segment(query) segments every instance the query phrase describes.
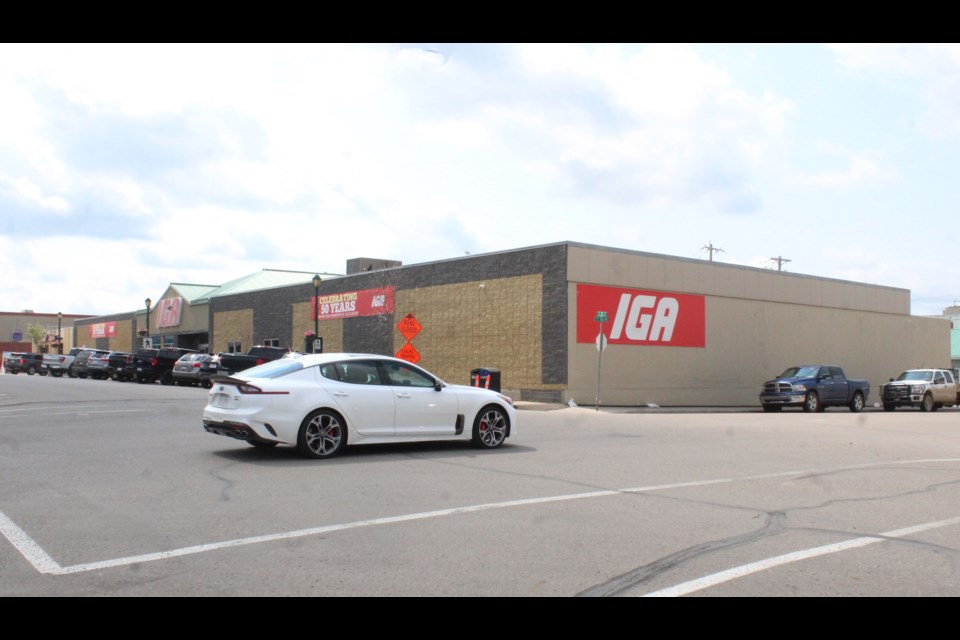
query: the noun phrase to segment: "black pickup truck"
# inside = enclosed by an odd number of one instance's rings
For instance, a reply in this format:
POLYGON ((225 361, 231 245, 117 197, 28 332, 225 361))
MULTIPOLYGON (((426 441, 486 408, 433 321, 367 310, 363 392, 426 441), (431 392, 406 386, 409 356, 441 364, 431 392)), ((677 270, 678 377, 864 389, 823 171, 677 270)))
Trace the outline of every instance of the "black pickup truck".
POLYGON ((219 373, 223 375, 230 375, 267 362, 279 359, 290 353, 289 349, 279 347, 253 346, 247 354, 231 353, 223 353, 219 355, 219 373))
POLYGON ((149 349, 140 349, 130 360, 123 370, 123 376, 128 379, 132 379, 140 383, 151 383, 159 380, 161 384, 169 385, 174 383, 173 368, 177 360, 186 353, 195 353, 195 350, 180 348, 151 348, 149 349))

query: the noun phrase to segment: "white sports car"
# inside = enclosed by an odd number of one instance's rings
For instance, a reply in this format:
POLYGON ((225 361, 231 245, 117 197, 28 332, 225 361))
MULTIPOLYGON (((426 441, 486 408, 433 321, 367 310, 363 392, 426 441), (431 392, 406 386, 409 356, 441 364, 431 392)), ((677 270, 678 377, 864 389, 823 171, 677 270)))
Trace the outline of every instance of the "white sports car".
POLYGON ((476 446, 488 449, 499 447, 505 439, 516 432, 516 411, 509 397, 487 389, 448 384, 425 370, 400 359, 368 354, 328 353, 280 359, 242 371, 233 376, 214 376, 203 416, 203 426, 207 432, 243 440, 254 446, 271 447, 281 444, 294 445, 303 455, 314 458, 329 458, 341 452, 346 445, 471 439, 476 446))

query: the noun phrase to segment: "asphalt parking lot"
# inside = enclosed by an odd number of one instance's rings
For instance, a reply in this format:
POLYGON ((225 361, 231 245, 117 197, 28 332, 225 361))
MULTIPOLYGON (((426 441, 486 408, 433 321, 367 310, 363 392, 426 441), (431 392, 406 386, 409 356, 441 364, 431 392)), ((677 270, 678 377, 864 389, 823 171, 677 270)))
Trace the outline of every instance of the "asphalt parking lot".
POLYGON ((200 424, 205 390, 104 381, 2 376, 0 390, 0 596, 333 596, 958 596, 960 586, 960 411, 884 411, 764 414, 758 409, 600 408, 520 403, 518 433, 497 451, 480 451, 459 443, 357 447, 330 461, 305 460, 288 447, 264 451, 204 432, 200 424))

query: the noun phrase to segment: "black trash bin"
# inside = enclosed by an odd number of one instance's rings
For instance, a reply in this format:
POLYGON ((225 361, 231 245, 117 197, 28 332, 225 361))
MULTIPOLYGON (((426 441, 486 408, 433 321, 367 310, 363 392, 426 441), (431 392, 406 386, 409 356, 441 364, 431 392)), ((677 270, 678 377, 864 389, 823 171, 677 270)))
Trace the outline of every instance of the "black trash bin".
POLYGON ((484 388, 499 392, 501 391, 501 375, 499 369, 486 367, 488 368, 480 368, 472 369, 470 373, 470 385, 475 387, 484 388))

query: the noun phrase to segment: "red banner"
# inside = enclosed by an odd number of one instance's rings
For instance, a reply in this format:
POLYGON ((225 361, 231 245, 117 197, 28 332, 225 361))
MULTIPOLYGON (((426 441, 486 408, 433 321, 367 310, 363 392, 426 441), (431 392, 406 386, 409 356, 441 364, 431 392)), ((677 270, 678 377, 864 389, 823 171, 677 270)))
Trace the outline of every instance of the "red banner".
POLYGON ((377 315, 394 312, 394 287, 384 287, 375 289, 321 295, 311 299, 311 312, 320 320, 377 315))
POLYGON ((88 325, 88 335, 90 339, 103 338, 112 338, 117 336, 117 323, 113 320, 112 322, 100 323, 88 325))
POLYGON ((595 343, 601 326, 595 319, 599 312, 607 312, 608 321, 602 326, 610 344, 625 344, 651 346, 705 347, 705 298, 701 296, 591 285, 577 284, 577 343, 595 343))

